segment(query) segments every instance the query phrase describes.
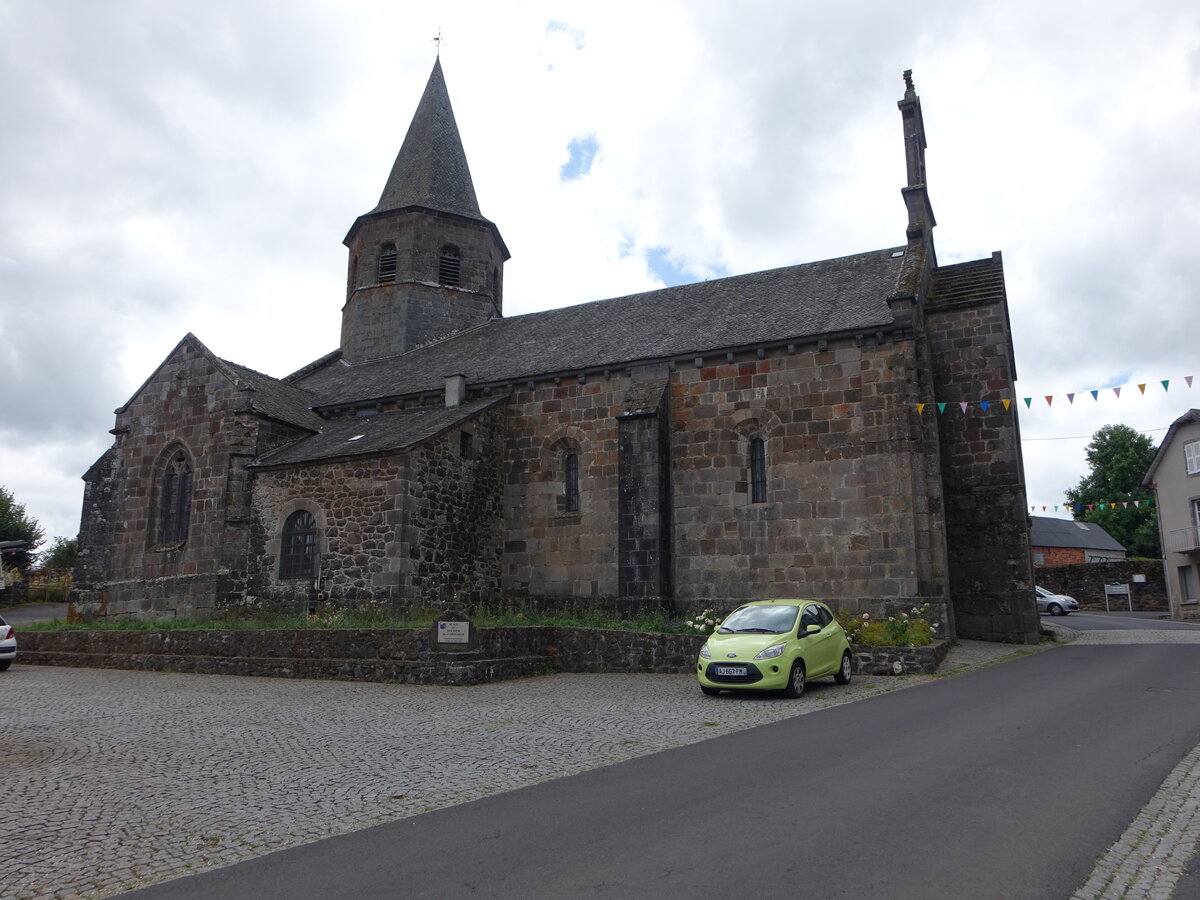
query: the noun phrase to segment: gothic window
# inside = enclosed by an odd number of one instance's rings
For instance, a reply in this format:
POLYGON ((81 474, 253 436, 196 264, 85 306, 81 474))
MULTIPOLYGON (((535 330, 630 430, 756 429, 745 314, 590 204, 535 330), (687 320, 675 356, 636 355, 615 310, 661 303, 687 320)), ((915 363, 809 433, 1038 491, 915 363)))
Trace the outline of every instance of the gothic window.
POLYGON ((439 283, 448 286, 458 286, 460 282, 461 260, 458 248, 452 245, 444 245, 441 250, 439 260, 439 283))
POLYGON ((760 437, 755 437, 749 441, 751 503, 766 503, 767 494, 765 440, 760 437))
POLYGON ((311 578, 316 575, 317 544, 317 532, 315 519, 311 512, 299 510, 290 515, 285 522, 283 529, 280 568, 280 578, 287 579, 311 578))
POLYGON ((566 512, 578 512, 580 508, 579 479, 579 458, 577 453, 569 453, 565 456, 564 465, 565 472, 564 479, 564 507, 566 512))
POLYGON ((473 440, 473 435, 468 431, 460 431, 460 457, 465 460, 469 460, 473 458, 474 453, 473 440))
POLYGON ((192 478, 192 469, 186 453, 180 449, 168 461, 159 486, 160 491, 158 527, 158 543, 163 544, 183 543, 187 538, 190 513, 192 478))
POLYGON ((389 242, 381 245, 378 258, 377 279, 378 283, 387 283, 395 280, 397 265, 397 254, 395 244, 389 242))

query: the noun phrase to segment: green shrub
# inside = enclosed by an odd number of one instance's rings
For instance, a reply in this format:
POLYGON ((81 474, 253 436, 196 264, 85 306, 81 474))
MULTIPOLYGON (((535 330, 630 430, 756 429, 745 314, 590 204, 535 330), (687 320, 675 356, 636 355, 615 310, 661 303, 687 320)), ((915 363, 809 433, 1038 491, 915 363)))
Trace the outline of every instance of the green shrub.
POLYGON ((914 647, 925 646, 935 641, 938 624, 929 622, 926 618, 929 608, 927 603, 886 619, 872 619, 868 613, 856 614, 843 610, 838 610, 837 617, 851 643, 870 646, 885 646, 914 647))

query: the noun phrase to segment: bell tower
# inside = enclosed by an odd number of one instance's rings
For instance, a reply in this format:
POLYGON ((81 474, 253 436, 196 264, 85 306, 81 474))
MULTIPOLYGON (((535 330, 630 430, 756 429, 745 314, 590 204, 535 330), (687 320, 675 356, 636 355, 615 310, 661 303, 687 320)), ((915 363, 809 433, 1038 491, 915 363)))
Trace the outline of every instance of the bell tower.
POLYGON ((351 364, 398 355, 424 343, 502 316, 502 267, 510 255, 495 224, 482 217, 438 58, 376 207, 358 218, 344 239, 349 255, 346 301, 342 311, 341 348, 344 359, 351 364))

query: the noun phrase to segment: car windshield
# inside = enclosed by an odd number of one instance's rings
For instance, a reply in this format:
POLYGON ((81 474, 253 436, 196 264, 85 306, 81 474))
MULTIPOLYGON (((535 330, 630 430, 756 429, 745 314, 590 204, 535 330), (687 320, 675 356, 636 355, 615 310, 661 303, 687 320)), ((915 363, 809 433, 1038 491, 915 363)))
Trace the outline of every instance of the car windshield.
POLYGON ((748 606, 740 608, 731 613, 718 629, 720 633, 766 633, 781 634, 790 631, 795 623, 799 607, 792 605, 771 605, 769 606, 748 606))

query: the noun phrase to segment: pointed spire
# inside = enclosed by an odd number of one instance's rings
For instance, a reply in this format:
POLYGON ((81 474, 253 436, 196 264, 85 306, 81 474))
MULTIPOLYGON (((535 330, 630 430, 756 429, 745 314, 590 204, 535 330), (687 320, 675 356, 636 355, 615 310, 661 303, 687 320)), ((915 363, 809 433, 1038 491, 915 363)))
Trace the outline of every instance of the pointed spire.
POLYGON ((439 57, 435 62, 424 92, 378 203, 371 213, 379 213, 411 206, 418 206, 482 220, 471 177, 445 83, 439 57))
MULTIPOLYGON (((922 243, 932 252, 932 229, 936 224, 928 194, 925 158, 926 140, 920 99, 915 90, 911 70, 906 70, 903 74, 905 93, 898 106, 902 114, 907 174, 907 185, 901 189, 909 215, 907 235, 911 247, 914 243, 922 243)), ((930 261, 936 263, 931 254, 930 261)))

